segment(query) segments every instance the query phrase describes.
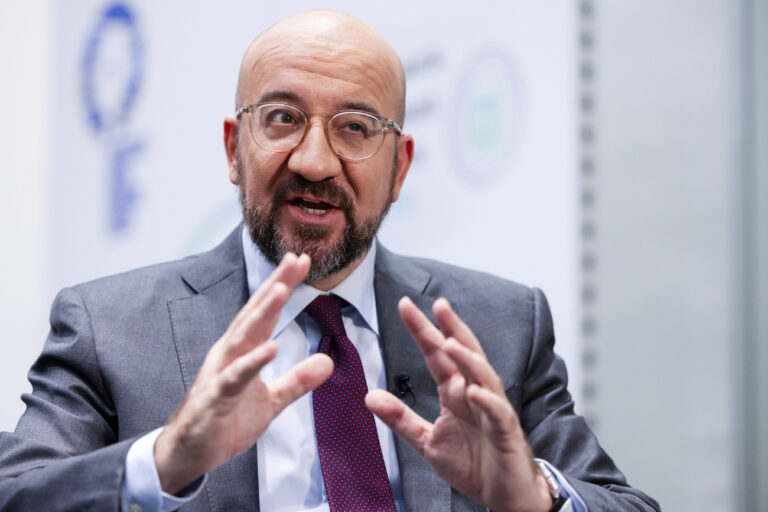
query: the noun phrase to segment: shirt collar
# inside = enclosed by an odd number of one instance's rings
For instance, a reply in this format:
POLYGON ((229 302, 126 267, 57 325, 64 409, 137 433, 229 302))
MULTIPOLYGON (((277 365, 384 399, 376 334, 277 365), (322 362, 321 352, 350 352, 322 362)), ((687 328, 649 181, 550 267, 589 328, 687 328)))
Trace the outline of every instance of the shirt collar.
MULTIPOLYGON (((372 331, 378 336, 379 332, 374 289, 374 268, 376 249, 374 242, 362 262, 345 279, 329 292, 341 297, 353 306, 362 317, 372 331)), ((275 269, 275 265, 267 261, 250 237, 247 226, 243 225, 242 240, 248 286, 250 296, 264 282, 275 269)), ((281 311, 280 316, 271 336, 273 338, 280 334, 290 322, 294 320, 317 296, 326 293, 302 282, 297 288, 281 311)))

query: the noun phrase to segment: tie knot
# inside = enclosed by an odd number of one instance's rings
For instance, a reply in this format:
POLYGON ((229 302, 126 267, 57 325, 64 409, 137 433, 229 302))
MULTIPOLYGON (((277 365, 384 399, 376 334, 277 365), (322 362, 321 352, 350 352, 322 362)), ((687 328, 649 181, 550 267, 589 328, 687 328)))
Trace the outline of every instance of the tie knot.
POLYGON ((328 335, 335 336, 346 335, 341 314, 341 309, 348 303, 336 295, 320 295, 307 306, 305 310, 319 326, 323 336, 328 335))

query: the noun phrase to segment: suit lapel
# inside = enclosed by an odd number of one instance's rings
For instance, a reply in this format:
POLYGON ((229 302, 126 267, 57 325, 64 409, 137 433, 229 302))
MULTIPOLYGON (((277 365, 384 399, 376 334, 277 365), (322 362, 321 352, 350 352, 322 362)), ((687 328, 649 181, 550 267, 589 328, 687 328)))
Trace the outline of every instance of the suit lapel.
MULTIPOLYGON (((405 327, 397 310, 397 303, 401 297, 408 295, 419 308, 431 317, 431 305, 435 298, 424 292, 431 278, 430 274, 403 258, 394 255, 379 245, 377 249, 376 271, 374 283, 383 357, 389 389, 394 389, 394 377, 404 374, 409 376, 414 388, 415 399, 413 403, 414 411, 432 423, 437 417, 440 409, 436 386, 430 374, 420 350, 405 327)), ((441 511, 450 510, 451 500, 451 488, 438 477, 421 456, 396 434, 395 443, 406 510, 412 511, 441 511)))
POLYGON ((191 259, 189 265, 182 273, 182 278, 192 292, 189 296, 168 302, 175 345, 180 362, 185 390, 189 389, 210 347, 223 333, 235 315, 248 299, 247 283, 239 227, 220 245, 211 251, 191 259))
MULTIPOLYGON (((247 283, 241 243, 241 227, 238 227, 221 245, 211 251, 191 260, 189 265, 181 275, 193 294, 187 297, 169 301, 168 306, 176 351, 179 359, 185 391, 190 388, 209 349, 223 333, 231 321, 248 299, 247 283)), ((256 446, 210 473, 206 485, 206 492, 211 510, 258 510, 258 484, 256 446)))

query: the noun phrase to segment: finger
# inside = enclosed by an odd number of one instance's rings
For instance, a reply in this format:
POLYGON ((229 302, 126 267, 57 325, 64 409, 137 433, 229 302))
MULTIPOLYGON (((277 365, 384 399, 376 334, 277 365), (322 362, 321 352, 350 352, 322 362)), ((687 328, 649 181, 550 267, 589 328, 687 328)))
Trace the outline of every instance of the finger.
POLYGON ((461 373, 457 371, 451 379, 438 388, 438 392, 442 408, 447 410, 460 419, 474 425, 479 421, 477 413, 472 409, 472 405, 467 396, 467 390, 468 382, 461 373))
POLYGON ((451 378, 457 371, 456 367, 449 357, 444 352, 445 339, 440 331, 415 305, 409 297, 403 297, 398 304, 399 312, 406 326, 424 355, 428 367, 433 378, 438 386, 451 378))
POLYGON ((392 394, 384 390, 376 389, 366 395, 365 402, 368 408, 392 430, 408 442, 418 453, 423 455, 427 441, 433 425, 421 417, 392 394))
POLYGON ((310 265, 309 256, 305 255, 298 257, 288 252, 278 267, 253 295, 246 304, 237 314, 224 333, 209 353, 201 372, 217 371, 231 362, 233 358, 239 357, 269 338, 279 317, 280 311, 289 299, 295 288, 305 277, 310 265))
POLYGON ((277 345, 275 341, 270 341, 255 348, 244 355, 232 361, 222 372, 220 376, 220 389, 222 396, 227 397, 236 396, 241 393, 254 377, 258 375, 263 366, 273 359, 277 352, 277 345))
POLYGON ((272 391, 274 415, 276 415, 292 402, 322 384, 331 374, 333 370, 333 363, 330 357, 324 354, 313 354, 296 365, 269 385, 272 391))
POLYGON ((468 399, 474 404, 481 409, 486 416, 487 421, 482 423, 488 432, 487 433, 497 439, 513 439, 516 437, 522 437, 522 432, 517 414, 505 395, 499 395, 477 385, 473 384, 468 387, 467 392, 468 399))
POLYGON ((448 301, 444 298, 438 298, 433 305, 433 312, 441 331, 446 338, 453 337, 473 351, 485 354, 481 345, 471 330, 455 312, 448 301))
POLYGON ((235 346, 242 344, 245 348, 249 349, 256 344, 263 342, 269 338, 279 318, 282 309, 290 298, 292 292, 283 282, 278 282, 272 287, 263 300, 246 314, 239 328, 231 338, 235 346))
POLYGON ((471 383, 476 383, 498 394, 503 394, 503 385, 501 379, 483 354, 472 351, 454 338, 450 338, 446 341, 445 350, 466 380, 471 383))
POLYGON ((290 297, 290 293, 284 283, 276 283, 264 299, 256 308, 238 313, 241 318, 238 326, 231 325, 210 351, 201 370, 201 374, 216 371, 227 366, 235 359, 242 356, 269 338, 279 317, 280 311, 290 297))
POLYGON ((310 266, 310 259, 308 255, 304 254, 297 256, 292 253, 287 253, 283 257, 280 263, 270 275, 254 293, 255 301, 258 302, 270 288, 280 281, 292 289, 302 282, 305 278, 310 266))
POLYGON ((264 282, 260 285, 240 311, 233 321, 230 327, 233 329, 237 329, 251 310, 258 306, 268 295, 278 283, 283 283, 291 292, 305 279, 310 267, 310 257, 304 254, 298 257, 292 253, 287 253, 282 259, 280 263, 277 267, 264 282))

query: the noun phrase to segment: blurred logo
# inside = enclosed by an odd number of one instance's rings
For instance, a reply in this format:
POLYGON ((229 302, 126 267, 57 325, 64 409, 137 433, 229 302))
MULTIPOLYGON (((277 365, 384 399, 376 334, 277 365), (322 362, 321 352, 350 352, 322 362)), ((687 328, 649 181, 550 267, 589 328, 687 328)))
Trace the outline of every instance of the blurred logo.
POLYGON ((127 3, 116 1, 103 10, 86 44, 82 64, 82 97, 88 121, 107 153, 107 171, 109 175, 109 230, 116 233, 126 230, 130 225, 138 194, 130 179, 130 169, 144 145, 136 133, 131 132, 129 122, 142 82, 144 66, 144 49, 135 14, 127 3))
POLYGON ((125 3, 115 3, 105 9, 95 27, 86 45, 83 62, 83 99, 91 126, 97 132, 108 131, 126 122, 136 99, 141 83, 143 67, 143 47, 132 10, 125 3))
POLYGON ((498 47, 489 47, 480 50, 471 55, 459 76, 454 95, 453 123, 449 123, 449 145, 454 153, 455 167, 462 179, 476 185, 489 185, 509 170, 518 147, 524 120, 524 105, 520 75, 517 64, 507 51, 498 47))

